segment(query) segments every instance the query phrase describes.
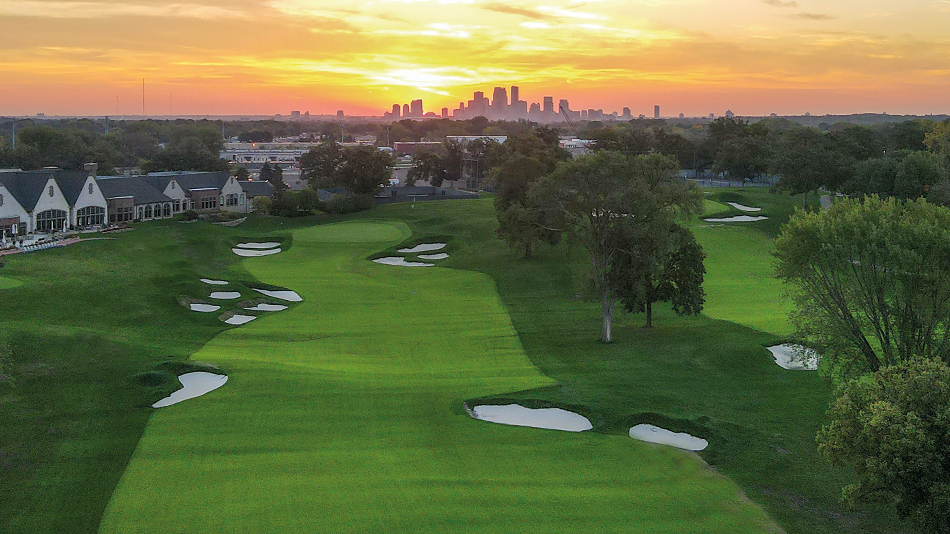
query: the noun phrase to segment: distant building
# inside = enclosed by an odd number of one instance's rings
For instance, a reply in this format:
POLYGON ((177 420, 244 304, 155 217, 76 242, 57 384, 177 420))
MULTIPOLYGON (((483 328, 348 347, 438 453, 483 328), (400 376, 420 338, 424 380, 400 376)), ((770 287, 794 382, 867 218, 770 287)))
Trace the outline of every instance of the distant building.
POLYGON ((393 104, 392 109, 392 117, 397 119, 400 118, 401 114, 401 109, 399 104, 393 104))
POLYGON ((543 113, 550 114, 555 112, 554 108, 553 97, 549 96, 545 96, 543 99, 543 110, 542 108, 543 113))
POLYGON ((403 108, 402 116, 405 117, 409 117, 410 115, 410 108, 409 104, 404 104, 402 110, 403 108))
POLYGON ((680 113, 679 116, 680 119, 686 118, 685 117, 684 113, 680 113))
POLYGON ((628 107, 623 107, 622 110, 622 118, 627 119, 632 119, 631 109, 628 107))
POLYGON ((660 117, 660 107, 659 105, 655 105, 654 108, 654 119, 659 119, 660 117))
POLYGON ((541 110, 541 108, 539 104, 535 102, 530 105, 529 111, 529 115, 535 115, 540 114, 541 110))
POLYGON ((441 111, 441 117, 444 118, 448 118, 449 116, 449 108, 445 107, 443 107, 441 111))
POLYGON ((415 117, 421 117, 424 115, 423 106, 423 100, 421 99, 411 100, 410 107, 410 116, 415 117))
POLYGON ((506 115, 508 104, 507 92, 505 88, 501 87, 495 87, 493 91, 493 96, 492 98, 491 107, 493 118, 502 118, 506 115))
POLYGON ((337 118, 344 118, 344 111, 342 110, 338 110, 336 113, 337 118))
POLYGON ((725 113, 725 117, 728 118, 734 118, 735 116, 735 115, 731 110, 727 110, 725 113))
POLYGON ((295 111, 291 111, 290 115, 291 119, 299 119, 301 115, 301 112, 298 110, 293 110, 295 111))
POLYGON ((714 119, 715 117, 714 113, 710 113, 708 116, 709 119, 714 119))
POLYGON ((21 236, 34 232, 47 233, 60 231, 67 227, 81 228, 105 224, 106 218, 107 202, 96 180, 95 172, 51 170, 37 171, 10 171, 0 172, 0 236, 10 237, 14 235, 21 236))

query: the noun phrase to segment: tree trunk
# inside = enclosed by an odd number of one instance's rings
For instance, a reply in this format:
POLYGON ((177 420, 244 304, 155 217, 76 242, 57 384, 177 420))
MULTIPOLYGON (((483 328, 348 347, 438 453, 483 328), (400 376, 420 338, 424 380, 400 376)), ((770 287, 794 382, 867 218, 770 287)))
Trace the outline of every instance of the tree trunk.
POLYGON ((524 258, 527 259, 531 259, 532 257, 532 243, 530 239, 526 241, 525 248, 525 253, 524 258))
POLYGON ((603 328, 601 341, 605 343, 612 343, 612 323, 613 299, 605 293, 602 297, 603 328))
POLYGON ((647 298, 646 307, 646 323, 642 328, 648 329, 653 328, 652 319, 652 301, 647 298))

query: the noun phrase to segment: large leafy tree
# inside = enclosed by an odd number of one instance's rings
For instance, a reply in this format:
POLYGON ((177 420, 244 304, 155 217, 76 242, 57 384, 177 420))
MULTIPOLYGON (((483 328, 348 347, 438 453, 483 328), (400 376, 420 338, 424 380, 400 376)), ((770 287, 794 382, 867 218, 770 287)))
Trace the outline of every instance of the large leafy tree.
POLYGON ((831 357, 837 371, 845 375, 873 371, 919 357, 950 360, 950 210, 921 200, 903 202, 871 196, 862 201, 845 199, 818 213, 799 212, 786 224, 776 241, 777 275, 795 288, 794 295, 798 310, 793 317, 799 337, 811 345, 823 349, 825 357, 831 357))
POLYGON ((413 156, 412 161, 412 165, 408 171, 406 185, 409 186, 413 185, 418 181, 425 181, 436 187, 440 187, 446 175, 443 158, 433 152, 426 151, 413 156))
POLYGON ((301 171, 301 177, 309 183, 312 188, 317 189, 331 186, 336 177, 338 170, 344 159, 344 150, 338 143, 330 141, 321 143, 314 147, 309 151, 301 156, 299 164, 301 171))
POLYGON ((851 503, 878 502, 893 506, 901 518, 909 518, 925 533, 950 534, 950 368, 941 361, 916 359, 893 366, 886 367, 871 375, 849 381, 840 388, 829 411, 830 423, 821 430, 818 436, 819 451, 833 462, 852 465, 860 481, 845 488, 842 496, 851 503))
POLYGON ((616 256, 611 268, 617 280, 617 296, 629 312, 646 313, 645 328, 653 328, 652 306, 657 302, 671 302, 674 312, 679 315, 700 314, 706 298, 702 287, 705 272, 704 261, 706 255, 690 230, 672 222, 666 229, 649 226, 644 228, 631 228, 619 233, 621 253, 616 256))
POLYGON ((344 150, 344 156, 334 179, 334 185, 340 186, 357 195, 372 195, 391 178, 394 159, 391 155, 370 146, 361 146, 359 147, 349 147, 344 150))
POLYGON ((845 153, 838 150, 833 139, 819 131, 808 128, 796 128, 781 133, 774 138, 771 150, 771 172, 780 175, 779 186, 795 194, 803 194, 803 207, 807 207, 807 194, 821 187, 836 189, 849 178, 853 170, 854 161, 845 153))
POLYGON ((490 178, 496 189, 494 204, 499 225, 495 233, 512 247, 523 249, 525 258, 531 258, 534 244, 540 242, 554 245, 560 240, 561 232, 557 229, 562 225, 555 210, 542 210, 528 196, 531 186, 543 177, 546 173, 545 165, 536 159, 521 154, 517 154, 491 170, 490 178))
POLYGON ((674 159, 660 155, 630 156, 610 151, 600 151, 559 165, 553 173, 538 181, 530 190, 531 202, 563 219, 562 229, 574 235, 587 251, 591 261, 593 286, 600 299, 603 319, 602 338, 604 342, 612 342, 612 320, 623 271, 612 267, 623 252, 624 240, 617 237, 628 233, 644 235, 655 229, 667 230, 676 216, 698 212, 702 206, 702 194, 676 175, 679 167, 674 159))
POLYGON ((283 175, 282 168, 276 164, 273 167, 265 162, 260 171, 260 180, 269 182, 273 187, 273 196, 277 201, 281 200, 287 187, 283 180, 283 175))

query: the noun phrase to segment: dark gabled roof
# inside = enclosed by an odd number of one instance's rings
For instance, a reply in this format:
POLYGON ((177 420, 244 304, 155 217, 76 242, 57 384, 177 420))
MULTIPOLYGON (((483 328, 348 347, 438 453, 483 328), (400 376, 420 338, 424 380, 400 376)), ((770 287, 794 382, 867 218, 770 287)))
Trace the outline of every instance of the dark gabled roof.
POLYGON ((89 176, 89 172, 85 171, 56 171, 54 175, 55 180, 59 186, 65 197, 67 202, 71 206, 75 206, 86 182, 89 176))
POLYGON ((142 176, 123 176, 121 177, 99 177, 97 181, 106 199, 110 199, 124 197, 134 197, 134 201, 135 205, 162 202, 168 202, 172 200, 162 192, 154 187, 142 176))
POLYGON ((273 193, 274 188, 272 184, 266 181, 239 181, 239 183, 246 194, 247 198, 251 198, 261 196, 265 196, 270 197, 273 193))
POLYGON ((43 171, 34 171, 0 172, 0 181, 10 192, 21 206, 28 212, 32 212, 36 205, 49 179, 53 176, 56 171, 48 170, 43 171))
POLYGON ((227 182, 231 175, 229 171, 220 171, 216 172, 171 172, 151 173, 146 177, 155 188, 164 191, 170 181, 174 179, 184 190, 216 188, 220 190, 227 182))

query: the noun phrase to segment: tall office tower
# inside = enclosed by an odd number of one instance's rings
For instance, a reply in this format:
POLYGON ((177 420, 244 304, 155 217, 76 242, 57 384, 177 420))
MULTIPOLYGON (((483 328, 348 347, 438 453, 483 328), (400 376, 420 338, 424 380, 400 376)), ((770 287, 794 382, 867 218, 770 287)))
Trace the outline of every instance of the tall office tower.
POLYGON ((581 119, 583 120, 587 120, 588 118, 588 111, 586 110, 581 110, 581 119))
POLYGON ((515 103, 520 101, 520 94, 518 86, 511 86, 510 90, 511 98, 511 105, 515 107, 515 103))
POLYGON ((448 118, 449 116, 449 108, 445 107, 443 107, 441 113, 441 117, 444 118, 448 118))
POLYGON ((530 104, 529 113, 531 115, 535 115, 540 113, 541 112, 541 108, 539 104, 537 103, 532 103, 530 104))
POLYGON ((627 118, 632 118, 631 111, 632 110, 628 107, 623 107, 622 110, 622 117, 627 118))
POLYGON ((570 107, 569 103, 567 99, 561 99, 559 102, 559 108, 557 111, 563 110, 565 112, 570 112, 570 107))
POLYGON ((410 108, 409 104, 404 104, 402 110, 402 115, 404 118, 410 116, 410 108))
POLYGON ((507 92, 505 88, 501 87, 495 87, 493 91, 493 95, 491 107, 493 118, 504 118, 507 111, 508 103, 507 92))
POLYGON ((660 117, 660 107, 659 105, 655 105, 654 108, 654 119, 659 119, 660 117))
POLYGON ((410 110, 411 116, 416 117, 422 117, 424 113, 423 110, 423 103, 422 99, 411 100, 410 106, 410 110))
POLYGON ((474 92, 473 99, 469 104, 470 118, 473 118, 477 116, 483 116, 487 117, 489 113, 489 106, 490 102, 488 98, 484 97, 484 92, 474 92))
POLYGON ((554 113, 553 97, 549 96, 545 96, 543 100, 543 113, 554 113))
POLYGON ((400 118, 401 109, 399 104, 393 104, 392 109, 392 117, 395 118, 400 118))

